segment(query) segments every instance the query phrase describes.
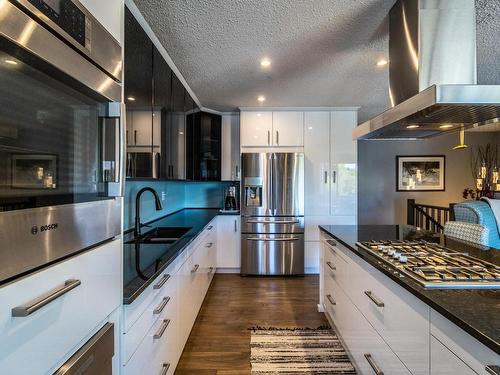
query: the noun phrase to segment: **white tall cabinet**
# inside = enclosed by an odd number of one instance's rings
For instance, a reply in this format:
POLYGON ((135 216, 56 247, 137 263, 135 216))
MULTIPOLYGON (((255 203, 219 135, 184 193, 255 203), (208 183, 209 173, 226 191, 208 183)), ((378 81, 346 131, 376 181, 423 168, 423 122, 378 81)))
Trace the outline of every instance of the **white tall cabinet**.
POLYGON ((357 223, 357 154, 356 141, 352 140, 352 130, 357 124, 357 108, 341 108, 332 110, 305 111, 304 119, 305 189, 305 250, 306 272, 311 273, 319 273, 320 238, 318 225, 325 224, 351 225, 357 223))

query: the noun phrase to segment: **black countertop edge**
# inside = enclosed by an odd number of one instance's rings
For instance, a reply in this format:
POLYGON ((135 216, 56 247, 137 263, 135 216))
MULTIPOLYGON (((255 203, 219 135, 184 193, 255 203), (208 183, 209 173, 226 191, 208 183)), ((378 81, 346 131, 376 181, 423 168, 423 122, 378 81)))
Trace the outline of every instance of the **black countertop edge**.
POLYGON ((357 247, 355 247, 348 242, 343 240, 342 238, 326 228, 320 225, 319 230, 332 237, 365 261, 404 288, 412 294, 449 320, 495 352, 500 355, 500 343, 475 328, 463 320, 458 316, 454 314, 435 301, 426 296, 421 292, 426 290, 421 286, 414 283, 406 279, 401 279, 387 269, 383 268, 377 263, 377 259, 357 247))
MULTIPOLYGON (((126 305, 130 304, 141 295, 142 292, 185 250, 206 228, 208 225, 216 216, 225 214, 219 212, 220 208, 184 208, 148 222, 147 225, 151 225, 154 226, 154 223, 157 222, 186 210, 214 211, 214 214, 209 216, 204 225, 195 232, 188 235, 183 236, 173 247, 166 262, 146 281, 136 290, 129 296, 123 298, 123 304, 126 305)), ((133 230, 133 228, 124 232, 130 234, 133 230)), ((237 214, 229 213, 235 215, 237 214)))

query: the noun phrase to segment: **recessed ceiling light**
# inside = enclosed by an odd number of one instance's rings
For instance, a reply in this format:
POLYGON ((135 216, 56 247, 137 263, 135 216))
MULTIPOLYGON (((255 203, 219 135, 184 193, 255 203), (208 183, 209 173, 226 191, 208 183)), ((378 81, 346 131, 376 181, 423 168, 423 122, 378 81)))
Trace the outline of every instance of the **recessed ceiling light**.
POLYGON ((127 100, 130 101, 135 101, 136 100, 135 97, 131 96, 127 97, 127 100))
POLYGON ((409 129, 413 129, 418 128, 421 126, 417 124, 411 124, 413 125, 408 125, 407 128, 409 129))
POLYGON ((448 129, 453 127, 453 125, 451 124, 444 124, 438 127, 441 129, 448 129))
POLYGON ((259 102, 263 102, 267 99, 263 96, 261 95, 260 96, 259 95, 257 99, 259 102))
POLYGON ((18 63, 17 61, 9 59, 4 60, 5 63, 12 65, 17 65, 18 63))
POLYGON ((261 113, 257 113, 257 116, 260 117, 263 115, 261 113))
POLYGON ((260 62, 261 67, 269 67, 271 64, 271 62, 269 58, 265 57, 266 58, 263 58, 260 62))
POLYGON ((379 60, 378 60, 376 64, 378 67, 382 67, 387 65, 388 63, 389 62, 385 59, 381 59, 379 60))

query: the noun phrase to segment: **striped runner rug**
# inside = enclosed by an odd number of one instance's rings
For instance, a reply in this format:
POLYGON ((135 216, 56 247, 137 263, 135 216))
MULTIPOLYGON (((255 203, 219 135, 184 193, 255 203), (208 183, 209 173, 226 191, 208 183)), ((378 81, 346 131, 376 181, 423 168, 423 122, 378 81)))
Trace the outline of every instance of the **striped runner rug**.
POLYGON ((270 374, 289 375, 312 374, 318 375, 335 374, 357 374, 348 356, 336 334, 328 327, 320 327, 316 329, 304 328, 283 329, 269 328, 251 328, 251 359, 252 375, 270 374))

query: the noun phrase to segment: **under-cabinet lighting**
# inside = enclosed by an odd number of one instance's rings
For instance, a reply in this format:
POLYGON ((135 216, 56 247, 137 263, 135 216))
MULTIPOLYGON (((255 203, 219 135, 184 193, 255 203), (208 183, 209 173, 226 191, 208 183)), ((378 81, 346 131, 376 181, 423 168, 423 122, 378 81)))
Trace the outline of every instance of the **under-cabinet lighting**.
POLYGON ((442 129, 448 129, 453 127, 453 125, 451 124, 442 124, 444 125, 440 125, 439 128, 442 129))
POLYGON ((263 96, 261 95, 260 96, 259 95, 257 99, 259 102, 263 102, 267 99, 263 96))
POLYGON ((17 65, 18 63, 17 61, 9 59, 4 60, 5 63, 12 65, 17 65))
POLYGON ((381 60, 377 61, 376 65, 379 67, 382 67, 387 65, 388 63, 389 62, 385 59, 379 59, 381 60))
POLYGON ((408 125, 407 128, 409 129, 413 129, 418 128, 421 126, 417 124, 411 124, 413 125, 408 125))
POLYGON ((131 96, 127 97, 127 100, 130 101, 135 101, 136 100, 135 97, 131 96))
POLYGON ((261 67, 267 68, 268 67, 271 65, 271 61, 267 58, 263 58, 260 63, 261 67))

